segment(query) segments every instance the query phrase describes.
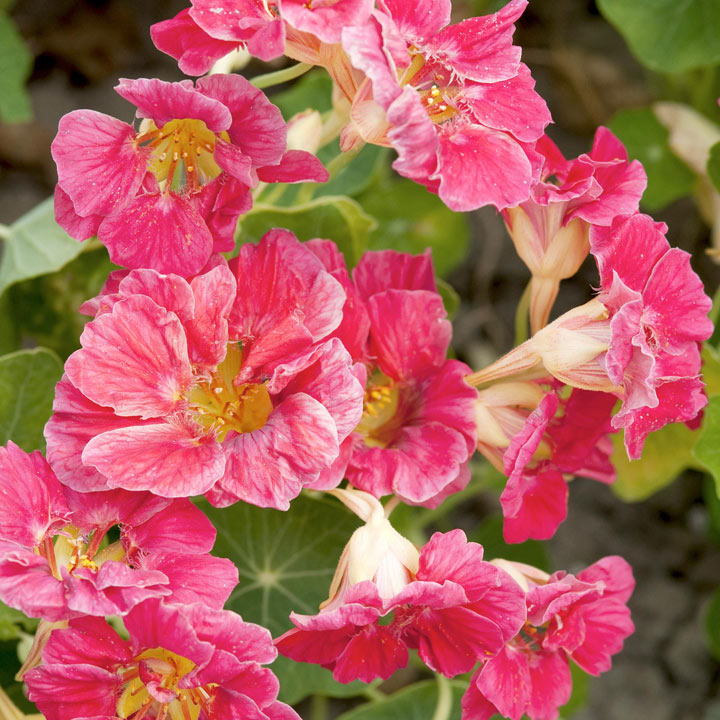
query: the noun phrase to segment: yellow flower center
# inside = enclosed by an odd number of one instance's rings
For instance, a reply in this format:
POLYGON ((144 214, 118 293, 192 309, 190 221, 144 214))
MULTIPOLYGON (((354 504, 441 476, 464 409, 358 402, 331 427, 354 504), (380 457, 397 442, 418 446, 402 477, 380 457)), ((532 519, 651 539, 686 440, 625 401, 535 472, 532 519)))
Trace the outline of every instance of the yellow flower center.
POLYGON ((195 668, 195 663, 188 659, 164 648, 155 648, 146 651, 135 657, 130 666, 119 671, 121 678, 126 684, 117 704, 116 712, 119 718, 131 718, 135 720, 152 717, 170 720, 198 720, 201 710, 208 712, 213 684, 209 684, 203 687, 184 689, 178 689, 178 681, 195 668), (156 686, 151 694, 142 678, 151 677, 156 686))
MULTIPOLYGON (((195 119, 175 119, 158 128, 152 120, 142 120, 136 143, 141 147, 151 147, 152 157, 149 169, 155 176, 162 187, 167 188, 187 186, 194 191, 219 175, 221 171, 213 156, 217 138, 216 134, 207 128, 203 121, 195 119)), ((227 133, 223 132, 220 136, 227 140, 227 133)))
POLYGON ((236 342, 229 345, 226 357, 209 379, 203 379, 189 392, 188 399, 197 419, 203 427, 216 433, 217 439, 221 442, 231 430, 237 433, 247 433, 263 428, 273 408, 272 402, 265 383, 243 383, 235 386, 234 381, 242 367, 242 350, 236 342))
POLYGON ((410 84, 417 90, 422 104, 432 121, 437 124, 444 122, 458 114, 458 110, 451 104, 452 100, 459 92, 459 88, 446 83, 450 76, 449 72, 439 72, 437 68, 427 65, 424 56, 413 48, 410 49, 411 62, 407 69, 403 71, 400 77, 400 85, 410 84))
POLYGON ((399 403, 399 390, 392 380, 377 370, 369 379, 364 398, 364 411, 360 422, 355 431, 363 436, 365 444, 370 447, 387 447, 393 440, 399 425, 397 415, 399 403))

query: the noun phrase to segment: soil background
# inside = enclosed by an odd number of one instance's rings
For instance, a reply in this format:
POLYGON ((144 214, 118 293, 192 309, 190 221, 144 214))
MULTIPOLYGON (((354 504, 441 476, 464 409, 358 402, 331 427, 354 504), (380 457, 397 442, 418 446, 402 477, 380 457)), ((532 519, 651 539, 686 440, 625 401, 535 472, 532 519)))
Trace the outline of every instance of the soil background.
MULTIPOLYGON (((637 630, 614 663, 613 670, 590 684, 587 705, 572 717, 583 720, 720 720, 720 666, 706 650, 703 610, 711 594, 720 584, 720 547, 708 538, 709 519, 702 498, 702 475, 690 471, 645 503, 624 504, 605 486, 582 479, 572 483, 568 518, 548 546, 554 567, 575 572, 607 554, 622 554, 633 566, 638 586, 630 603, 637 630)), ((51 194, 57 178, 49 150, 60 116, 74 109, 89 108, 131 121, 133 109, 112 90, 119 77, 159 77, 169 81, 183 78, 174 61, 154 49, 147 30, 152 23, 173 16, 187 4, 179 0, 19 0, 11 12, 36 58, 29 87, 36 116, 32 124, 0 126, 0 223, 9 224, 51 194)), ((653 99, 653 80, 632 57, 620 36, 600 17, 592 2, 581 0, 533 0, 518 26, 517 39, 556 121, 548 132, 568 157, 588 150, 595 127, 606 122, 618 109, 646 104, 653 99)), ((529 277, 494 210, 471 213, 472 238, 467 259, 448 277, 463 300, 455 321, 456 354, 478 368, 512 346, 514 308, 529 277)), ((695 255, 694 265, 711 293, 720 281, 719 269, 702 254, 709 234, 689 198, 675 203, 656 216, 670 225, 669 241, 695 255)), ((556 313, 586 300, 596 275, 589 264, 577 278, 564 285, 556 313)), ((497 497, 489 496, 461 509, 460 523, 471 526, 478 512, 497 508, 497 497)), ((464 15, 470 3, 454 3, 464 15)), ((250 65, 249 72, 262 72, 261 66, 250 65)))

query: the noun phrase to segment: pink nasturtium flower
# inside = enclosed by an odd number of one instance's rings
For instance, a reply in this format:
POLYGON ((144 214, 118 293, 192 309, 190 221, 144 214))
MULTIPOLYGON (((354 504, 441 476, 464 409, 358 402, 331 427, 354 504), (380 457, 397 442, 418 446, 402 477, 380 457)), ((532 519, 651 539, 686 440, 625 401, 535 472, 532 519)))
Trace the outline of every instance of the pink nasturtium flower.
POLYGON ((363 371, 359 374, 365 384, 363 417, 342 446, 339 458, 315 487, 335 487, 344 476, 355 487, 379 497, 393 493, 408 503, 436 506, 449 494, 463 488, 469 480, 468 462, 475 446, 474 408, 477 394, 463 379, 470 369, 461 362, 446 357, 452 331, 441 298, 437 291, 429 253, 417 256, 391 251, 366 252, 350 277, 337 247, 329 241, 313 240, 307 244, 323 261, 326 267, 346 290, 347 300, 343 310, 343 320, 334 335, 342 341, 363 371))
POLYGON ((362 413, 363 388, 354 375, 350 356, 337 339, 324 340, 340 324, 345 294, 340 284, 325 271, 319 260, 288 231, 270 231, 258 245, 244 245, 228 267, 224 260, 208 271, 189 280, 148 270, 134 270, 120 280, 112 278, 106 293, 87 305, 98 314, 81 335, 82 347, 66 361, 66 374, 57 387, 53 416, 46 427, 49 458, 62 482, 79 491, 118 488, 149 491, 168 498, 205 494, 212 503, 223 507, 239 500, 282 509, 337 459, 341 443, 358 424, 362 413))
POLYGON ((124 640, 104 619, 81 618, 70 621, 68 629, 54 630, 43 652, 43 665, 25 674, 29 696, 48 720, 72 720, 95 717, 134 720, 152 717, 161 720, 196 718, 203 720, 228 720, 233 717, 254 720, 299 720, 299 716, 288 706, 276 700, 279 684, 271 670, 261 666, 273 661, 277 654, 268 631, 257 625, 245 622, 234 612, 211 609, 200 603, 168 606, 155 598, 136 606, 124 619, 130 641, 124 640))
POLYGON ((528 3, 524 0, 514 0, 494 15, 468 19, 450 26, 451 0, 381 0, 371 22, 343 30, 342 43, 353 65, 368 76, 353 98, 351 120, 342 137, 344 148, 353 146, 358 140, 393 147, 399 156, 392 166, 402 175, 428 187, 453 210, 464 211, 491 204, 500 209, 525 201, 540 172, 541 158, 532 148, 551 118, 543 99, 536 93, 529 69, 520 62, 521 49, 512 43, 514 24, 528 3))
POLYGON ((323 0, 312 2, 305 0, 191 0, 191 7, 183 10, 173 18, 151 26, 151 35, 157 48, 178 60, 180 69, 188 75, 201 75, 209 71, 214 62, 240 46, 244 47, 253 55, 265 61, 273 60, 283 55, 313 64, 323 64, 322 56, 334 54, 330 45, 340 43, 342 27, 361 24, 369 19, 374 4, 373 0, 323 0))
POLYGON ((56 220, 72 236, 80 241, 97 234, 115 263, 132 268, 151 268, 188 277, 200 271, 212 253, 234 248, 233 234, 238 216, 248 211, 253 203, 249 190, 260 181, 273 182, 325 181, 328 174, 314 155, 301 151, 286 151, 286 126, 279 111, 262 93, 239 75, 215 75, 198 80, 195 86, 188 80, 172 84, 155 79, 121 80, 115 91, 138 107, 139 129, 109 116, 90 110, 77 110, 63 117, 51 149, 59 177, 55 195, 56 220))
POLYGON ((496 561, 498 565, 507 569, 526 591, 527 620, 514 639, 493 657, 486 660, 475 674, 463 699, 463 720, 487 720, 497 713, 511 720, 521 720, 525 715, 532 720, 555 720, 558 716, 558 707, 568 702, 572 689, 569 660, 573 661, 586 672, 596 676, 610 669, 612 656, 621 650, 624 641, 634 630, 627 602, 634 588, 634 581, 630 567, 622 558, 609 555, 581 572, 576 577, 561 571, 549 576, 535 568, 505 561, 496 561))
POLYGON ((39 452, 27 454, 10 442, 0 451, 0 600, 28 615, 54 622, 84 615, 124 615, 138 603, 151 597, 165 597, 176 602, 201 602, 220 609, 239 579, 232 561, 208 555, 215 541, 216 531, 203 513, 186 499, 166 500, 147 493, 131 493, 121 490, 80 494, 63 487, 39 452), (117 524, 120 532, 119 540, 110 543, 105 539, 107 532, 117 524))
POLYGON ((378 501, 366 492, 334 491, 367 522, 353 534, 344 551, 331 590, 331 596, 316 616, 292 614, 291 618, 296 627, 275 640, 279 652, 295 660, 320 664, 333 670, 334 678, 340 682, 386 678, 408 663, 408 649, 417 649, 421 659, 431 669, 449 677, 470 671, 479 659, 494 655, 514 636, 525 620, 525 608, 522 590, 506 572, 482 560, 482 546, 468 541, 461 530, 435 534, 419 552, 389 524, 378 501))
POLYGON ((637 212, 640 198, 646 186, 646 175, 639 161, 629 162, 625 147, 607 128, 601 127, 597 130, 591 152, 567 161, 548 137, 544 135, 534 147, 545 159, 540 181, 534 186, 529 200, 503 211, 503 216, 518 253, 532 273, 530 303, 531 332, 536 332, 547 324, 548 318, 559 289, 560 281, 575 275, 590 250, 589 234, 591 225, 609 227, 617 216, 637 212))
POLYGON ((617 399, 612 394, 576 389, 544 388, 537 382, 501 382, 479 391, 476 412, 479 451, 509 478, 500 499, 504 517, 504 537, 507 542, 522 542, 530 538, 543 540, 550 538, 567 515, 568 485, 565 477, 583 476, 607 483, 615 481, 615 471, 609 458, 612 452, 611 431, 611 414, 617 399))
POLYGON ((646 435, 669 423, 693 421, 707 402, 700 376, 700 343, 710 337, 714 326, 707 317, 711 304, 697 275, 692 270, 687 252, 669 246, 665 236, 666 226, 640 213, 616 218, 610 228, 593 227, 590 235, 591 251, 597 261, 600 273, 600 291, 595 299, 564 314, 487 368, 472 375, 468 380, 476 385, 518 375, 558 380, 576 388, 613 393, 623 401, 612 421, 613 429, 624 428, 627 452, 631 460, 640 457, 646 435))

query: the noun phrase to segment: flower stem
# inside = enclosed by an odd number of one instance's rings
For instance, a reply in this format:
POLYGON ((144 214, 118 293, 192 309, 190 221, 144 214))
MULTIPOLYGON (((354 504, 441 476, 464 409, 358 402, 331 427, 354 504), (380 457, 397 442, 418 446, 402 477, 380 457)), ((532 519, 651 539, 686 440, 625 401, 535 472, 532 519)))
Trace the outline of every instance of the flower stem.
POLYGON ((449 720, 452 710, 452 692, 450 684, 447 678, 437 673, 436 677, 438 685, 438 700, 435 711, 431 720, 449 720))
MULTIPOLYGON (((327 165, 329 176, 328 182, 332 180, 357 156, 364 145, 361 144, 346 152, 341 152, 332 159, 327 165)), ((322 183, 304 183, 297 194, 296 204, 303 204, 309 202, 313 197, 317 189, 322 183)))
POLYGON ((312 699, 310 720, 327 720, 328 704, 328 698, 323 695, 314 695, 312 699))
POLYGON ((262 89, 284 83, 299 77, 309 71, 314 66, 307 63, 298 63, 284 69, 260 75, 250 80, 251 84, 257 88, 262 89))
POLYGON ((528 283, 520 299, 516 310, 515 319, 515 346, 520 345, 528 339, 528 318, 531 289, 531 283, 528 283))

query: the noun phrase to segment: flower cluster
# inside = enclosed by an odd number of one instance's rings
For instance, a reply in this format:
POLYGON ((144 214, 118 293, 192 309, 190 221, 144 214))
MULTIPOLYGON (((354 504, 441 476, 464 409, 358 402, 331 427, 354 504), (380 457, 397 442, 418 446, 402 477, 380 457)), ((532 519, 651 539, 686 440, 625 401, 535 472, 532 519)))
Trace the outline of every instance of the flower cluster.
POLYGON ((319 120, 348 158, 366 143, 395 148, 394 168, 459 212, 491 204, 501 212, 515 246, 531 272, 527 303, 532 337, 476 373, 448 354, 452 331, 428 252, 415 256, 391 250, 368 251, 350 268, 335 242, 271 227, 256 244, 236 244, 236 225, 270 183, 325 182, 331 175, 311 152, 289 148, 287 122, 260 89, 239 75, 211 74, 195 81, 121 80, 115 90, 137 108, 134 125, 85 109, 63 117, 52 150, 59 172, 54 204, 58 223, 80 241, 97 235, 119 268, 80 310, 91 318, 64 369, 45 431, 48 459, 9 443, 0 453, 0 600, 43 622, 23 672, 31 698, 49 720, 227 720, 293 720, 296 711, 278 701, 278 680, 266 665, 282 655, 329 668, 338 682, 389 678, 415 650, 426 667, 449 678, 475 671, 463 701, 463 720, 486 720, 497 712, 512 719, 553 720, 570 695, 570 660, 590 674, 604 672, 633 628, 627 604, 635 582, 624 560, 608 556, 574 576, 483 557, 483 548, 458 529, 436 534, 419 548, 395 530, 387 518, 397 503, 433 508, 468 485, 475 448, 509 478, 500 499, 508 542, 549 538, 567 515, 568 479, 576 475, 613 482, 610 434, 623 428, 629 457, 639 458, 646 436, 669 422, 694 422, 705 404, 698 346, 712 333, 708 300, 685 252, 669 247, 664 227, 638 211, 645 173, 607 129, 599 128, 591 152, 567 161, 544 132, 551 118, 512 37, 527 0, 512 0, 496 14, 450 24, 450 0, 192 0, 191 7, 152 28, 153 41, 189 74, 201 75, 238 46, 263 60, 286 56, 326 70, 334 82, 333 111, 319 120), (285 511, 304 489, 329 492, 361 518, 340 559, 327 600, 315 615, 291 614, 293 627, 274 641, 267 630, 222 607, 239 581, 232 561, 211 556, 216 530, 190 497, 203 496, 218 509, 240 502, 285 511), (560 282, 576 273, 589 252, 598 264, 598 294, 549 323, 560 282), (126 633, 105 620, 118 616, 126 633))

